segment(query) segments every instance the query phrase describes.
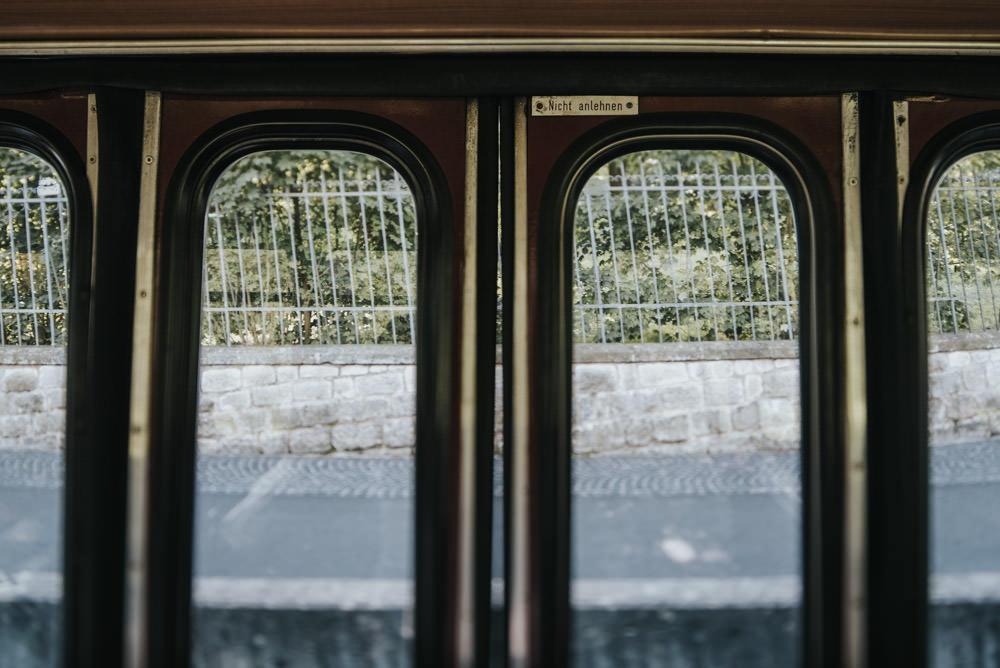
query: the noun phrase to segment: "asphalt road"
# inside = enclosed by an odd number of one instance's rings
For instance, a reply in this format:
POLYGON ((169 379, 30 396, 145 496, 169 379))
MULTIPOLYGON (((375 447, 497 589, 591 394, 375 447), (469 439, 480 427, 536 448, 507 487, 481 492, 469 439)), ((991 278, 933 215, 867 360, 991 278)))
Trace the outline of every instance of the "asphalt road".
MULTIPOLYGON (((797 454, 589 458, 575 461, 573 535, 574 602, 583 607, 615 607, 623 604, 687 606, 793 605, 798 598, 800 500, 797 454)), ((326 606, 332 604, 397 609, 409 602, 412 553, 412 462, 402 460, 301 457, 204 457, 199 461, 196 530, 196 599, 205 605, 326 606)), ((949 600, 1000 598, 1000 448, 1000 441, 935 448, 932 456, 934 597, 949 600)), ((52 597, 58 592, 61 458, 46 453, 6 453, 0 454, 0 599, 25 596, 52 597)), ((501 501, 498 469, 495 482, 494 575, 500 575, 501 501)))

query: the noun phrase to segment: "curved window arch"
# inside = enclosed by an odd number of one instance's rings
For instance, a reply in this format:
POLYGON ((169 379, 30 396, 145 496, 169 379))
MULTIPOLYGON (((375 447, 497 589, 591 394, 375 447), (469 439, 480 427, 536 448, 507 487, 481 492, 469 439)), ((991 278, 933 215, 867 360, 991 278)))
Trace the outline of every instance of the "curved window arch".
MULTIPOLYGON (((414 536, 414 506, 435 506, 429 498, 441 490, 425 481, 451 441, 450 423, 434 417, 449 408, 451 387, 415 370, 425 364, 449 373, 453 331, 436 323, 451 322, 453 275, 451 202, 443 174, 432 156, 403 129, 379 118, 352 112, 258 113, 230 121, 190 151, 173 179, 165 213, 169 231, 162 269, 169 283, 166 304, 178 325, 171 334, 202 342, 200 378, 191 345, 165 346, 161 372, 178 376, 173 386, 201 385, 199 411, 175 397, 163 397, 164 412, 184 417, 163 420, 164 431, 181 433, 185 457, 195 458, 194 434, 176 426, 197 424, 199 467, 194 568, 194 657, 215 657, 218 634, 247 634, 246 661, 281 660, 300 649, 283 644, 281 628, 304 615, 328 630, 309 651, 364 662, 374 653, 405 664, 412 655, 413 583, 420 568, 437 570, 442 543, 426 538, 420 551, 414 536), (264 511, 232 526, 233 508, 223 513, 218 504, 227 492, 226 473, 237 459, 248 464, 261 484, 292 468, 298 471, 263 498, 264 511), (226 613, 248 584, 274 612, 241 621, 226 613)), ((191 559, 190 543, 170 546, 178 560, 191 559)), ((162 438, 176 452, 176 439, 162 438)))
POLYGON ((836 393, 816 376, 816 368, 833 368, 830 340, 837 319, 830 275, 835 258, 816 251, 830 242, 836 210, 818 161, 779 128, 742 117, 654 116, 607 123, 577 142, 559 162, 545 189, 538 255, 559 260, 539 264, 539 335, 547 364, 534 377, 546 405, 538 420, 542 440, 552 452, 540 466, 568 484, 555 494, 554 514, 573 505, 571 540, 565 543, 573 574, 566 589, 574 612, 572 653, 581 666, 597 655, 613 661, 627 657, 702 656, 724 645, 766 665, 795 665, 801 635, 813 635, 822 618, 817 601, 839 583, 814 580, 828 554, 823 541, 840 527, 820 521, 812 495, 834 488, 837 468, 817 465, 835 448, 836 393), (653 309, 641 299, 617 301, 635 311, 632 321, 616 308, 603 310, 618 329, 618 337, 592 335, 601 325, 596 321, 584 340, 576 295, 588 293, 577 266, 598 244, 578 237, 592 226, 577 224, 594 194, 604 202, 607 231, 604 265, 638 296, 653 287, 653 309), (725 483, 709 496, 686 499, 685 484, 719 475, 719 467, 753 479, 757 470, 777 485, 739 508, 718 506, 740 491, 725 483), (722 629, 759 625, 761 608, 770 611, 766 627, 774 630, 766 642, 747 638, 745 646, 724 630, 725 642, 689 643, 676 629, 712 608, 722 629), (759 584, 760 600, 713 599, 710 591, 731 591, 740 577, 759 584), (651 156, 680 165, 680 180, 671 184, 643 173, 651 156), (780 300, 757 296, 753 282, 755 264, 761 280, 779 265, 780 300), (707 283, 698 304, 672 299, 681 278, 707 283), (662 255, 638 281, 631 253, 644 245, 662 255), (667 216, 646 213, 649 188, 665 191, 667 216), (768 534, 742 532, 750 515, 763 520, 768 534), (726 346, 746 346, 755 337, 760 361, 726 346), (769 209, 753 208, 754 189, 759 203, 765 188, 769 209), (635 163, 639 184, 629 184, 628 161, 635 163), (645 225, 666 224, 660 240, 645 225), (768 327, 780 309, 785 328, 768 327), (615 183, 610 176, 624 164, 626 177, 615 183), (655 299, 661 284, 667 288, 672 300, 655 299), (757 235, 757 212, 770 234, 757 235), (663 326, 673 308, 674 332, 663 326), (795 357, 802 347, 801 382, 795 357), (607 529, 619 536, 595 541, 607 529), (609 638, 630 636, 620 647, 609 638), (668 256, 683 249, 682 263, 668 256), (751 277, 749 290, 736 287, 751 277), (752 258, 756 236, 759 261, 752 258))

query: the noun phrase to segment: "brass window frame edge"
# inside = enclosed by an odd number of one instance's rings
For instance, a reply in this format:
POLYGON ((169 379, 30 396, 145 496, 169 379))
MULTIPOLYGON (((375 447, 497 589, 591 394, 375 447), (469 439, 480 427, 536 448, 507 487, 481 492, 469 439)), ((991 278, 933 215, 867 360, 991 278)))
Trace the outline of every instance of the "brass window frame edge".
POLYGON ((136 278, 129 436, 127 554, 125 654, 125 665, 131 668, 141 668, 147 664, 148 618, 148 524, 152 391, 154 313, 153 308, 157 171, 159 159, 161 111, 161 93, 149 90, 145 96, 136 259, 136 278))
POLYGON ((528 277, 527 146, 527 97, 517 97, 514 102, 514 204, 513 219, 514 253, 512 311, 512 395, 511 418, 512 432, 509 444, 512 456, 511 489, 506 490, 511 500, 511 537, 509 575, 509 611, 508 648, 510 665, 528 665, 531 660, 531 584, 528 570, 532 562, 532 542, 530 536, 530 498, 534 491, 529 478, 531 408, 528 345, 528 277))
POLYGON ((897 181, 897 230, 901 231, 903 223, 905 198, 909 180, 909 131, 908 100, 897 100, 892 103, 894 123, 893 122, 897 181))
POLYGON ((16 40, 0 40, 0 57, 114 55, 118 56, 155 55, 270 54, 318 53, 371 54, 385 53, 408 54, 437 53, 516 53, 577 52, 795 54, 965 56, 1000 56, 1000 40, 891 38, 866 38, 844 39, 828 38, 690 37, 416 37, 399 36, 370 38, 344 37, 311 38, 306 37, 116 40, 112 39, 16 40))
POLYGON ((477 551, 476 530, 477 462, 478 458, 476 438, 477 378, 477 238, 479 113, 478 99, 472 98, 466 101, 465 156, 465 177, 462 289, 462 323, 460 365, 460 402, 459 411, 460 469, 458 509, 459 521, 459 537, 456 632, 453 640, 456 666, 474 666, 476 655, 476 632, 478 625, 487 621, 476 619, 476 571, 477 551))
POLYGON ((844 667, 865 668, 867 656, 867 526, 866 517, 867 495, 867 407, 865 334, 859 131, 859 93, 845 93, 841 100, 842 127, 844 219, 844 373, 843 396, 845 419, 844 572, 844 626, 843 631, 844 667))

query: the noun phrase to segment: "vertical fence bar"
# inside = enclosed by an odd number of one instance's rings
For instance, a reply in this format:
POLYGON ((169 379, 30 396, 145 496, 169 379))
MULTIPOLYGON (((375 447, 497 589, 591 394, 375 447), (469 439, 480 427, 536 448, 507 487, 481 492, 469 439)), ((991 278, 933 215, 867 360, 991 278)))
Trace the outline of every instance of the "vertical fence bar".
POLYGON ((710 237, 707 219, 707 211, 701 165, 700 161, 695 163, 695 174, 697 185, 697 192, 703 231, 706 254, 707 254, 706 263, 708 269, 709 283, 711 310, 715 330, 714 339, 719 341, 719 329, 718 310, 715 305, 717 301, 715 290, 714 271, 712 267, 712 252, 710 242, 710 237))
MULTIPOLYGON (((407 307, 410 326, 410 343, 414 342, 414 334, 415 330, 413 298, 409 264, 408 259, 408 251, 404 219, 404 211, 402 193, 402 183, 398 172, 394 172, 394 185, 396 197, 397 214, 402 252, 407 307)), ((499 240, 498 242, 498 258, 499 256, 499 240)), ((416 243, 413 248, 416 252, 416 243)))
MULTIPOLYGON (((986 277, 989 288, 992 311, 992 319, 988 328, 984 325, 984 329, 993 329, 997 327, 998 323, 998 314, 995 288, 993 278, 993 273, 991 265, 991 258, 989 246, 989 237, 986 229, 985 216, 982 204, 982 198, 980 194, 979 181, 979 173, 973 173, 972 177, 973 195, 975 196, 978 215, 979 224, 982 240, 986 270, 986 277)), ((969 214, 968 202, 965 207, 967 218, 969 214)))
POLYGON ((775 330, 771 294, 768 273, 766 267, 767 260, 766 255, 766 249, 759 191, 759 185, 754 163, 750 162, 751 176, 751 184, 754 207, 755 219, 757 224, 758 242, 760 246, 761 258, 765 265, 762 275, 764 281, 766 306, 769 325, 769 336, 770 340, 775 340, 775 330))
POLYGON ((640 342, 645 343, 644 327, 642 311, 642 296, 639 284, 638 268, 638 261, 636 253, 632 220, 630 208, 630 202, 628 178, 623 160, 618 160, 622 180, 621 189, 628 231, 635 291, 635 300, 640 336, 640 342))
POLYGON ((384 196, 380 174, 380 170, 376 166, 375 170, 377 201, 383 248, 384 261, 386 272, 386 287, 389 306, 389 310, 393 345, 398 343, 397 336, 392 288, 392 280, 390 267, 389 252, 386 230, 386 223, 384 205, 384 196))
POLYGON ((783 289, 788 331, 788 338, 792 339, 796 338, 796 334, 793 328, 791 317, 790 296, 783 248, 782 231, 780 221, 780 214, 777 196, 777 189, 773 172, 769 170, 768 173, 770 192, 774 219, 777 251, 778 255, 778 265, 780 273, 781 283, 783 289))
POLYGON ((717 195, 717 205, 725 256, 725 265, 729 292, 730 308, 733 324, 733 333, 734 341, 738 336, 738 325, 735 307, 735 295, 732 276, 732 270, 730 262, 730 253, 728 241, 728 230, 725 219, 725 210, 723 200, 723 187, 719 171, 719 166, 718 161, 713 162, 715 183, 717 195))
MULTIPOLYGON (((974 236, 974 228, 968 205, 968 196, 967 179, 959 172, 959 184, 958 195, 961 199, 961 203, 967 229, 971 264, 971 271, 975 288, 976 301, 980 315, 981 328, 986 323, 985 310, 983 304, 983 296, 976 264, 976 256, 974 236)), ((954 208, 954 199, 956 195, 956 189, 951 190, 951 199, 954 208)), ((957 221, 953 216, 953 224, 958 228, 957 221)), ((970 318, 970 329, 976 329, 971 324, 970 318)))
MULTIPOLYGON (((265 306, 265 290, 260 248, 260 241, 258 225, 258 217, 255 213, 251 219, 257 274, 261 315, 261 343, 268 343, 268 334, 266 313, 265 306)), ((247 307, 250 307, 249 302, 247 307)))
POLYGON ((295 293, 295 300, 296 306, 295 315, 295 319, 298 331, 298 342, 303 343, 305 339, 303 334, 302 317, 303 312, 301 300, 299 271, 295 237, 296 229, 296 222, 293 215, 294 204, 291 193, 286 193, 284 200, 286 202, 290 244, 291 252, 291 260, 295 293))
POLYGON ((699 312, 696 288, 694 278, 691 244, 686 202, 686 197, 685 178, 679 162, 677 164, 678 196, 681 207, 682 218, 685 235, 686 255, 685 269, 689 280, 694 314, 695 324, 696 340, 700 343, 701 337, 699 312))
POLYGON ((356 282, 354 274, 350 236, 348 208, 346 193, 346 185, 344 178, 342 167, 338 166, 339 189, 340 195, 343 218, 345 244, 347 252, 348 270, 351 299, 351 314, 352 312, 355 328, 355 343, 361 343, 360 328, 356 299, 356 282))
POLYGON ((331 291, 335 329, 336 333, 336 343, 341 344, 340 318, 336 282, 336 275, 334 263, 334 248, 331 234, 332 220, 329 208, 329 199, 325 175, 321 172, 320 176, 321 196, 324 214, 325 227, 327 243, 327 255, 329 263, 331 282, 331 291))
MULTIPOLYGON (((240 285, 242 300, 240 308, 243 318, 244 331, 243 332, 243 340, 245 344, 251 337, 251 332, 248 319, 248 314, 249 298, 247 286, 247 275, 245 269, 243 258, 243 248, 238 215, 234 210, 233 217, 233 221, 236 237, 238 265, 240 273, 240 285)), ((216 211, 219 211, 217 204, 216 211)))
MULTIPOLYGON (((674 257, 672 236, 670 226, 669 206, 667 194, 666 179, 662 163, 658 159, 657 163, 658 175, 658 183, 661 202, 663 209, 663 221, 668 253, 673 300, 677 319, 677 341, 683 340, 683 333, 676 277, 676 265, 674 257)), ((682 195, 682 191, 678 189, 678 193, 682 195)))
MULTIPOLYGON (((314 310, 321 343, 325 343, 324 334, 324 328, 321 322, 320 315, 323 311, 319 295, 319 280, 316 257, 311 215, 310 210, 310 192, 307 184, 304 180, 302 183, 302 202, 305 213, 312 279, 313 280, 314 310)), ((324 315, 323 321, 328 321, 324 315)))
POLYGON ((223 301, 224 330, 226 339, 225 346, 231 345, 232 336, 230 322, 230 313, 228 297, 228 279, 224 254, 224 247, 220 219, 220 215, 217 207, 214 215, 217 243, 217 252, 220 264, 220 290, 223 301))
POLYGON ((23 345, 21 318, 21 311, 17 272, 16 249, 14 229, 14 222, 13 191, 12 188, 7 190, 7 198, 6 202, 8 215, 8 234, 10 246, 11 268, 12 283, 14 296, 14 309, 15 321, 17 329, 17 341, 18 345, 23 345))
POLYGON ((734 157, 731 162, 734 177, 735 197, 737 208, 738 224, 739 224, 745 272, 746 277, 747 297, 750 302, 749 311, 751 330, 751 340, 757 340, 755 321, 755 307, 751 304, 754 300, 754 290, 752 286, 747 239, 746 236, 745 221, 742 204, 742 194, 739 181, 739 172, 738 165, 734 157))
POLYGON ((364 192, 364 187, 360 170, 358 170, 357 182, 359 202, 359 207, 362 225, 368 281, 370 304, 372 316, 372 332, 374 343, 379 343, 379 333, 375 307, 375 302, 370 248, 364 192))
POLYGON ((619 327, 621 335, 621 341, 625 341, 624 316, 620 287, 620 275, 616 248, 611 205, 610 174, 610 170, 608 170, 608 178, 605 182, 604 193, 605 205, 612 258, 614 280, 619 318, 619 327))
MULTIPOLYGON (((966 305, 967 310, 966 315, 968 319, 968 327, 972 325, 971 313, 968 307, 967 280, 965 274, 962 270, 965 264, 962 252, 962 244, 959 231, 956 222, 956 214, 954 204, 954 195, 953 191, 949 190, 948 201, 948 206, 950 213, 950 220, 954 232, 955 244, 955 253, 958 258, 959 275, 958 277, 961 283, 963 301, 966 305)), ((957 169, 953 169, 951 173, 957 173, 957 169)), ((959 331, 956 326, 956 333, 959 331)), ((954 293, 952 297, 954 300, 954 293)))
POLYGON ((269 217, 275 272, 276 288, 278 303, 279 344, 284 344, 284 318, 283 295, 281 280, 281 272, 277 239, 276 234, 277 223, 274 208, 274 196, 268 196, 269 217))
POLYGON ((39 345, 38 316, 38 312, 36 296, 34 271, 33 264, 30 224, 30 206, 28 196, 28 187, 26 181, 22 188, 22 206, 24 213, 24 230, 26 246, 25 253, 28 270, 28 286, 31 296, 31 314, 33 326, 34 344, 39 345))
POLYGON ((655 244, 652 232, 651 215, 649 203, 649 186, 645 170, 645 160, 639 162, 641 185, 641 192, 643 200, 643 210, 646 223, 649 248, 649 259, 652 277, 656 317, 659 343, 663 341, 661 299, 659 294, 656 261, 655 244))
POLYGON ((49 345, 55 345, 56 341, 55 309, 55 305, 53 297, 52 276, 48 230, 47 204, 44 198, 38 193, 40 219, 43 241, 43 256, 45 268, 45 278, 48 301, 49 341, 49 345))
POLYGON ((955 303, 955 294, 952 281, 950 255, 946 239, 946 233, 944 225, 943 209, 941 203, 941 193, 937 192, 934 199, 935 209, 937 213, 938 223, 938 231, 942 256, 942 262, 944 266, 948 296, 948 300, 952 317, 952 331, 958 333, 957 311, 955 303))
POLYGON ((601 343, 607 343, 605 320, 604 316, 603 299, 595 232, 595 226, 593 223, 593 214, 591 202, 591 195, 588 191, 585 195, 586 207, 589 221, 591 221, 589 227, 591 242, 591 249, 594 265, 594 273, 598 318, 600 324, 601 334, 601 343))

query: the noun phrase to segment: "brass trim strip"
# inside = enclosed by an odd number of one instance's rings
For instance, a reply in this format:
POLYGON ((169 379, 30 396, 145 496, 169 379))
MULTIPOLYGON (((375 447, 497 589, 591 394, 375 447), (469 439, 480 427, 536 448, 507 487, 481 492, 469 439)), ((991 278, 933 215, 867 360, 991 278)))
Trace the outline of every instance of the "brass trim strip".
POLYGON ((845 455, 846 477, 844 527, 844 667, 864 668, 866 661, 867 592, 866 543, 867 468, 866 457, 867 418, 865 336, 859 138, 859 97, 857 93, 842 95, 842 126, 844 221, 845 355, 844 359, 845 455))
POLYGON ((92 227, 91 238, 92 242, 91 255, 91 270, 90 283, 92 289, 96 282, 97 258, 98 218, 98 199, 99 151, 99 133, 98 118, 97 95, 90 92, 87 99, 87 120, 86 173, 91 193, 92 207, 92 227))
POLYGON ((896 169, 897 177, 897 229, 901 230, 903 222, 903 210, 906 192, 908 186, 910 162, 909 157, 909 134, 908 101, 893 101, 893 108, 896 169))
POLYGON ((153 285, 154 281, 156 189, 160 139, 161 97, 160 92, 147 92, 145 100, 136 262, 136 287, 133 334, 133 353, 130 412, 128 495, 128 519, 125 660, 128 668, 142 668, 147 664, 148 593, 148 497, 151 399, 152 393, 153 285))
POLYGON ((787 54, 990 56, 1000 55, 1000 40, 896 39, 813 39, 630 37, 410 37, 332 38, 220 38, 198 39, 100 40, 62 40, 0 41, 0 56, 168 55, 282 53, 386 53, 409 54, 432 53, 478 53, 617 52, 787 54))
POLYGON ((476 433, 477 267, 477 200, 478 186, 479 112, 478 99, 468 99, 466 113, 466 136, 464 246, 462 285, 462 313, 459 434, 460 442, 460 471, 458 509, 459 514, 458 541, 460 551, 457 588, 458 594, 457 628, 454 639, 456 666, 471 666, 475 664, 477 623, 487 623, 476 619, 475 581, 476 547, 476 511, 477 503, 476 474, 477 452, 476 433))
POLYGON ((511 488, 505 492, 511 497, 511 547, 508 645, 510 666, 531 665, 531 583, 529 569, 532 563, 532 547, 530 539, 530 500, 534 491, 529 479, 531 446, 530 441, 531 412, 528 323, 529 314, 528 295, 528 260, 527 165, 527 98, 516 98, 514 106, 514 231, 512 321, 512 340, 504 344, 512 346, 511 433, 507 447, 511 448, 511 488))

